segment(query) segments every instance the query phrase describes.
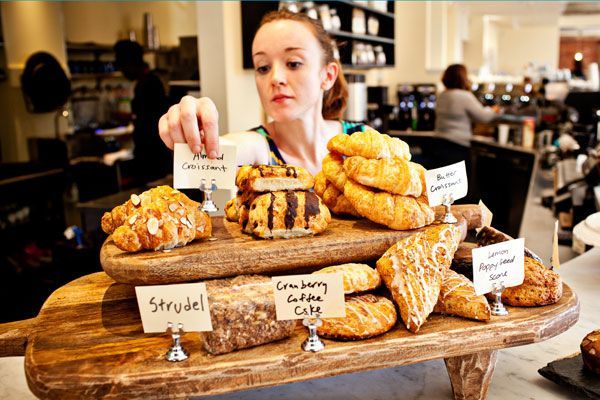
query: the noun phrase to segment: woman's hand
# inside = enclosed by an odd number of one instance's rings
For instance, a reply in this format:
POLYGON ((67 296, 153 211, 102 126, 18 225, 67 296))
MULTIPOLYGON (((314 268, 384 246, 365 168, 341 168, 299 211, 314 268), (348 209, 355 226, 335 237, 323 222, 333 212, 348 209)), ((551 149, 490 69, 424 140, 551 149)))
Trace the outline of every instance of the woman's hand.
POLYGON ((212 100, 206 97, 198 99, 188 95, 183 97, 179 103, 170 107, 167 113, 162 116, 159 121, 159 133, 161 138, 167 147, 173 149, 175 143, 187 143, 193 153, 197 154, 201 152, 203 144, 209 158, 216 158, 219 151, 218 114, 216 107, 212 100))

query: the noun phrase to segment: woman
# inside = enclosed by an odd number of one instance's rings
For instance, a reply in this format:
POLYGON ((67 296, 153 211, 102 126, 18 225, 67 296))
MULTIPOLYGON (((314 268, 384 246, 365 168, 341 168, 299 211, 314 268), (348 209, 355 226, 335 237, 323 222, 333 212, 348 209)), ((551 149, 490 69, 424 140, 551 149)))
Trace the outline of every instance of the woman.
MULTIPOLYGON (((326 143, 334 136, 340 133, 351 133, 364 130, 365 126, 361 124, 353 124, 340 120, 346 106, 347 90, 339 62, 333 56, 332 41, 320 24, 303 14, 295 14, 284 10, 267 14, 263 19, 253 41, 252 52, 257 90, 263 107, 272 122, 249 131, 226 134, 226 138, 238 144, 238 164, 287 164, 303 166, 315 175, 321 168, 321 161, 327 153, 326 143)), ((159 122, 160 137, 171 150, 174 142, 187 142, 194 153, 199 153, 203 144, 210 158, 214 158, 218 152, 218 114, 214 103, 208 98, 197 99, 186 95, 178 105, 172 106, 159 122)))
POLYGON ((464 65, 460 64, 453 64, 446 69, 442 77, 442 81, 446 89, 438 96, 436 108, 436 132, 447 134, 451 134, 455 139, 470 139, 472 134, 471 127, 471 122, 490 122, 496 117, 496 113, 491 109, 483 106, 470 91, 470 84, 467 75, 467 71, 464 65))

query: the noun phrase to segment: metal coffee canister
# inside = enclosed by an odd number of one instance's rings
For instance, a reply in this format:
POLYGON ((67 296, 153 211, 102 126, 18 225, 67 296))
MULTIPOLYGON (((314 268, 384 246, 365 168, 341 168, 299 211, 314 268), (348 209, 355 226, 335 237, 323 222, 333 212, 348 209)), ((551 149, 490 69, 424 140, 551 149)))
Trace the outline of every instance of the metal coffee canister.
POLYGON ((349 121, 359 122, 366 121, 367 117, 367 94, 366 79, 364 74, 345 74, 345 77, 348 84, 348 103, 344 118, 349 121))

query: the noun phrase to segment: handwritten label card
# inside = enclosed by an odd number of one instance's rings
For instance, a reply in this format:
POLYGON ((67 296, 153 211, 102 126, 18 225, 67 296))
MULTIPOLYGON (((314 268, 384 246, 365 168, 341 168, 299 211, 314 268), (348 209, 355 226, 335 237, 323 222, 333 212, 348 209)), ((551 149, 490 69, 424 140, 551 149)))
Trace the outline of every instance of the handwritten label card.
POLYGON ((183 324, 183 330, 187 332, 212 331, 212 326, 207 297, 206 287, 204 283, 191 283, 185 284, 146 286, 139 286, 135 288, 144 332, 149 333, 166 331, 168 322, 183 324))
POLYGON ((520 285, 524 279, 524 239, 520 238, 473 249, 472 252, 473 274, 473 281, 477 295, 481 295, 492 291, 495 285, 502 285, 506 288, 520 285))
POLYGON ((484 201, 480 200, 478 205, 481 207, 482 213, 482 227, 491 227, 491 223, 493 218, 493 214, 489 209, 483 202, 484 201))
POLYGON ((306 317, 315 317, 318 313, 321 318, 345 317, 345 302, 342 273, 328 273, 326 274, 315 274, 284 276, 272 278, 274 289, 277 319, 281 320, 302 319, 306 317))
POLYGON ((215 179, 218 188, 231 188, 235 187, 235 180, 237 164, 236 157, 236 146, 232 143, 221 140, 220 145, 220 153, 216 159, 209 159, 205 152, 198 154, 192 153, 187 144, 179 143, 175 143, 174 148, 174 164, 173 168, 174 182, 174 187, 180 189, 198 189, 203 178, 210 185, 211 179, 215 179))
POLYGON ((425 177, 427 188, 427 193, 429 201, 429 205, 433 207, 444 203, 444 196, 452 195, 454 201, 466 196, 468 191, 468 181, 466 171, 465 162, 463 161, 448 166, 430 170, 425 172, 425 177))

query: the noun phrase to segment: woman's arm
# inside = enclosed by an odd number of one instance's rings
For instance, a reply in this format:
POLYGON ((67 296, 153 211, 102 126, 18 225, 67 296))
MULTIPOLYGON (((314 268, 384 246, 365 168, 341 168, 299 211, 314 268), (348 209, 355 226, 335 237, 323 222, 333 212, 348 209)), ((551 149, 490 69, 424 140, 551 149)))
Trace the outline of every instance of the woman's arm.
POLYGON ((472 121, 477 122, 490 122, 498 116, 491 108, 483 106, 472 93, 467 91, 467 95, 465 97, 465 101, 466 111, 472 121))

